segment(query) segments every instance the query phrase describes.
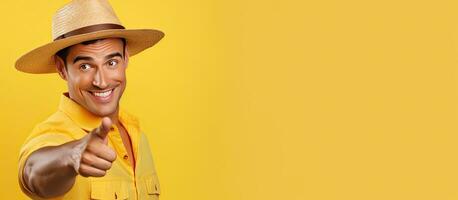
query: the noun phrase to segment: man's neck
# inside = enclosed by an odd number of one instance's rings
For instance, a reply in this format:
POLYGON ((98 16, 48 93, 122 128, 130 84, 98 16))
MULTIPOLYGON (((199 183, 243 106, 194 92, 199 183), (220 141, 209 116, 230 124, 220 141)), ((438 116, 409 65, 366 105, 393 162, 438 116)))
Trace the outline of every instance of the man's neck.
POLYGON ((112 123, 113 124, 117 126, 118 127, 120 126, 119 121, 119 107, 115 112, 108 116, 106 117, 109 117, 111 119, 112 123))

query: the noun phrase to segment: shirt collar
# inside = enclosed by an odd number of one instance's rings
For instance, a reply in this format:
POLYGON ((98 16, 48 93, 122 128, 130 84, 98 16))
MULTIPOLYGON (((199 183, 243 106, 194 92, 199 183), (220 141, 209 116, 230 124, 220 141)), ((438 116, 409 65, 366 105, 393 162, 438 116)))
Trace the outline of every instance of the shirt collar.
MULTIPOLYGON (((73 121, 80 127, 86 131, 90 131, 97 127, 101 125, 102 118, 93 114, 77 103, 68 97, 68 93, 64 93, 61 97, 59 106, 59 110, 63 112, 73 121)), ((125 126, 132 126, 138 130, 138 120, 133 116, 129 114, 123 110, 119 110, 119 119, 121 123, 125 126)))
POLYGON ((63 112, 70 118, 80 127, 88 131, 89 131, 99 126, 101 122, 102 118, 95 115, 86 110, 86 109, 68 97, 68 93, 64 93, 61 97, 60 103, 59 106, 59 110, 63 112))

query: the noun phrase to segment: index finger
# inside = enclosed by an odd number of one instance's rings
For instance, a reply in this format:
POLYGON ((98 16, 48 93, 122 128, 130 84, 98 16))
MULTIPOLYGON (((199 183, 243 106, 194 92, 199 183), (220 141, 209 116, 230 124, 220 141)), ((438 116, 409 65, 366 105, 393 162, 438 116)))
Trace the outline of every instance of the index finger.
POLYGON ((93 130, 93 134, 94 134, 103 139, 105 139, 110 130, 112 123, 111 119, 107 117, 104 117, 102 120, 101 125, 97 128, 93 130))

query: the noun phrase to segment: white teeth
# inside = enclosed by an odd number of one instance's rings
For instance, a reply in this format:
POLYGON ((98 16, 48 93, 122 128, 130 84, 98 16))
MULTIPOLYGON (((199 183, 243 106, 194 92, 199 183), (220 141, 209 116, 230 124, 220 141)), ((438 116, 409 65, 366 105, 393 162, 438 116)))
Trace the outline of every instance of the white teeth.
POLYGON ((108 91, 100 93, 98 92, 93 92, 94 95, 100 97, 106 97, 110 95, 112 91, 113 90, 110 90, 108 91))

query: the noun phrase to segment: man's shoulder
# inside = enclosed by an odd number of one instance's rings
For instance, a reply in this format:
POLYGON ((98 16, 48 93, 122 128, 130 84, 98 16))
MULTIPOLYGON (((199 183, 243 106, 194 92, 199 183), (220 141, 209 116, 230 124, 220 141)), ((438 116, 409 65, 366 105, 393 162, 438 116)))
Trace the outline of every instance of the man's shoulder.
POLYGON ((70 133, 74 132, 75 128, 77 128, 77 126, 75 126, 67 115, 61 111, 60 112, 59 110, 49 116, 44 120, 35 125, 35 126, 29 135, 30 136, 26 139, 29 140, 43 134, 55 134, 66 135, 73 138, 75 137, 70 133))
POLYGON ((59 110, 49 116, 44 120, 35 125, 35 129, 39 130, 52 129, 60 129, 68 127, 71 123, 71 121, 69 117, 63 112, 59 110))
POLYGON ((37 149, 46 146, 53 146, 61 144, 76 139, 71 123, 66 115, 60 111, 56 111, 43 121, 35 125, 33 129, 25 140, 21 148, 20 153, 21 157, 26 156, 37 149))

